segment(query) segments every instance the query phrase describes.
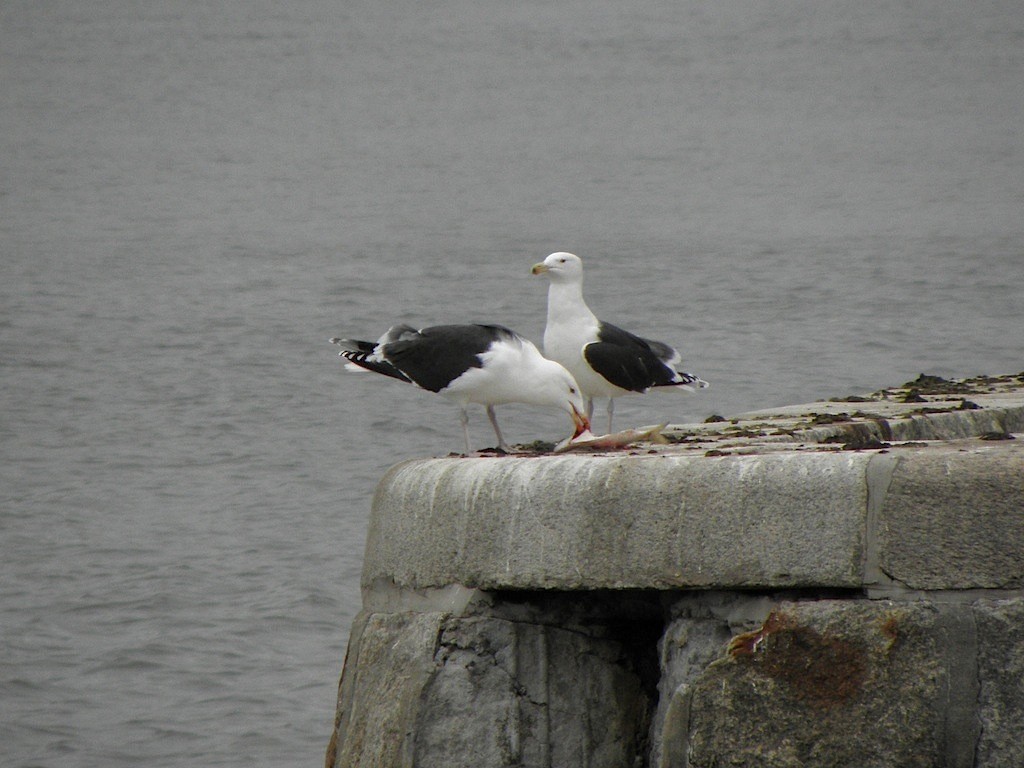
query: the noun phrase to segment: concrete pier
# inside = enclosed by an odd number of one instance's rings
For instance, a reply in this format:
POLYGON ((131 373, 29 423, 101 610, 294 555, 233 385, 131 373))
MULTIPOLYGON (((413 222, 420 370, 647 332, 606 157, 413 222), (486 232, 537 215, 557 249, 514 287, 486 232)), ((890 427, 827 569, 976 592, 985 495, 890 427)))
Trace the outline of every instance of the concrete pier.
POLYGON ((363 608, 352 629, 327 760, 328 767, 651 766, 946 766, 950 768, 1024 765, 1024 438, 1024 374, 947 382, 928 377, 866 397, 788 407, 665 430, 670 443, 599 454, 489 456, 417 460, 397 465, 382 479, 374 499, 363 574, 363 608))

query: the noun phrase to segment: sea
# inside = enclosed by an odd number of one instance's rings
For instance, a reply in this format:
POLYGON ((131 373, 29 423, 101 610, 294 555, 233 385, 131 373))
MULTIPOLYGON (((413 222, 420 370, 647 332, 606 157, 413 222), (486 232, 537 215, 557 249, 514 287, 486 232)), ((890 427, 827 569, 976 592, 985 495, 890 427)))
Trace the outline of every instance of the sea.
MULTIPOLYGON (((954 377, 1024 371, 1024 5, 1017 0, 777 0, 502 1, 256 0, 4 0, 0 15, 0 765, 6 767, 318 766, 323 762, 350 625, 360 606, 360 570, 372 493, 389 465, 463 449, 456 405, 396 380, 346 373, 329 337, 376 338, 392 323, 499 322, 541 341, 547 286, 529 268, 553 251, 571 251, 584 258, 588 303, 605 319, 681 348, 687 369, 711 382, 710 390, 619 399, 615 428, 674 422, 872 391, 926 374, 954 377)), ((571 431, 565 414, 509 405, 497 410, 509 441, 559 440, 571 431)), ((481 408, 470 413, 475 448, 496 444, 481 408)))

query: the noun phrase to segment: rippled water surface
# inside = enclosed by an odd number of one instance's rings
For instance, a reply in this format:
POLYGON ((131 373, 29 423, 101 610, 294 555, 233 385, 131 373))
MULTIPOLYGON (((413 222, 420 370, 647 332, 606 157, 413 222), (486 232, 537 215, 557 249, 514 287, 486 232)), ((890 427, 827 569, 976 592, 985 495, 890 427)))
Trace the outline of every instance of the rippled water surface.
MULTIPOLYGON (((349 624, 359 605, 358 582, 370 496, 383 470, 399 460, 461 448, 457 411, 450 403, 394 382, 345 375, 327 340, 336 333, 374 338, 391 322, 497 321, 540 339, 546 287, 528 268, 554 250, 572 250, 586 259, 589 303, 606 318, 683 347, 688 367, 713 383, 709 391, 689 397, 667 394, 619 401, 618 426, 679 421, 896 385, 924 371, 949 377, 1024 370, 1024 7, 1018 2, 754 2, 686 3, 256 2, 18 1, 0 6, 0 575, 0 764, 7 766, 307 766, 322 761, 349 624)), ((569 430, 562 416, 511 405, 498 411, 510 440, 559 439, 569 430)), ((479 411, 471 424, 478 445, 494 443, 479 411)))

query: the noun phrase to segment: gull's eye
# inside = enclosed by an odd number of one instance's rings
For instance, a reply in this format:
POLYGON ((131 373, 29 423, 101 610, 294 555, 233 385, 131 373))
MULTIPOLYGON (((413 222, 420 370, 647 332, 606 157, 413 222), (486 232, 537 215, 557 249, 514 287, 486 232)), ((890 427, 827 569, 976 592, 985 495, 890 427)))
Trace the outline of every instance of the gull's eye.
POLYGON ((570 387, 569 390, 571 394, 577 394, 577 392, 576 388, 572 387, 570 387))

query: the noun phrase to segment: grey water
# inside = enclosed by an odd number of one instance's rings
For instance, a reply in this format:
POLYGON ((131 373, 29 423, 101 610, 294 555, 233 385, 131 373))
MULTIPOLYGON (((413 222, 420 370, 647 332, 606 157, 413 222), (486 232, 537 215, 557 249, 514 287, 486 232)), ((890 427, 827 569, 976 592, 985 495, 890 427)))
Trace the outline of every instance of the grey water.
MULTIPOLYGON (((713 384, 698 395, 663 394, 620 400, 616 426, 698 421, 710 415, 870 391, 927 373, 957 376, 1024 370, 1024 6, 1016 0, 620 2, 417 2, 8 0, 0 10, 0 766, 308 766, 322 763, 350 623, 357 610, 363 541, 374 484, 394 462, 462 449, 456 408, 448 402, 393 381, 346 374, 327 339, 337 334, 374 339, 391 323, 500 322, 540 341, 547 288, 528 268, 554 250, 571 250, 586 260, 586 296, 600 316, 682 348, 688 368, 713 384)), ((571 428, 564 415, 509 405, 498 412, 510 441, 560 440, 571 428)), ((495 444, 480 410, 470 425, 478 447, 495 444)))

